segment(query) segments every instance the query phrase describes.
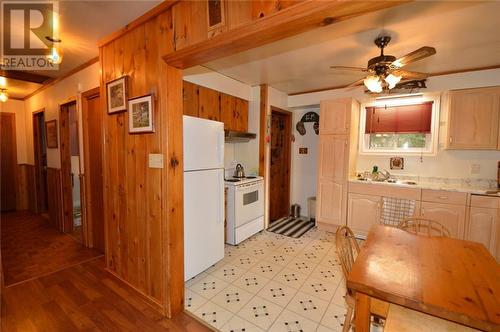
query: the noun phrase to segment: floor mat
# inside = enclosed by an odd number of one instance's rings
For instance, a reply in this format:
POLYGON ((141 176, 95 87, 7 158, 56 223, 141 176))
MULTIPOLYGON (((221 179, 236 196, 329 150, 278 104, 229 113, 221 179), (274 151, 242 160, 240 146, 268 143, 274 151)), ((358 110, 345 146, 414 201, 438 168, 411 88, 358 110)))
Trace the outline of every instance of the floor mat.
POLYGON ((288 217, 284 217, 273 222, 267 230, 271 232, 291 237, 296 238, 300 237, 310 229, 314 227, 314 222, 301 218, 288 217))

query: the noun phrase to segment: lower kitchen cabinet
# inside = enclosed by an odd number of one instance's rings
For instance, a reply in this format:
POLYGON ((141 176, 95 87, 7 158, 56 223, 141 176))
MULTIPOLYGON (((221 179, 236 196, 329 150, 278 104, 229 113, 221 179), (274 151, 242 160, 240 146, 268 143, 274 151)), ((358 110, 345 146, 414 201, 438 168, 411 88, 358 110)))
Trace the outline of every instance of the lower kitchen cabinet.
POLYGON ((458 205, 448 204, 429 202, 421 202, 421 215, 422 217, 434 220, 440 223, 448 229, 452 238, 463 239, 464 235, 465 222, 466 216, 466 209, 465 205, 458 205))
POLYGON ((497 256, 496 250, 498 214, 498 209, 488 208, 471 207, 465 234, 465 239, 481 243, 490 251, 493 256, 497 256))
POLYGON ((381 207, 381 197, 379 196, 356 194, 350 193, 348 196, 348 213, 347 224, 356 235, 366 236, 373 225, 380 223, 381 207))
POLYGON ((331 225, 342 225, 342 217, 343 190, 343 185, 335 182, 332 180, 324 180, 318 182, 318 197, 320 198, 317 202, 317 220, 320 222, 331 225))

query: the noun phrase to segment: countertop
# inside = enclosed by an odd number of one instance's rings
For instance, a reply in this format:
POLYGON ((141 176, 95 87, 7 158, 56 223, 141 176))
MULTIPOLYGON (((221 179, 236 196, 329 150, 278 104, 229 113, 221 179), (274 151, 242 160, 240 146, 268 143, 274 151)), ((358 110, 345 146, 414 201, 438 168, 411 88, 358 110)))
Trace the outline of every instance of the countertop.
POLYGON ((421 182, 417 181, 415 185, 403 183, 396 183, 382 182, 367 180, 363 181, 356 178, 349 179, 349 183, 367 184, 371 184, 387 186, 394 186, 406 188, 428 189, 435 190, 454 191, 459 192, 463 192, 478 195, 485 195, 495 197, 500 197, 500 193, 487 193, 490 191, 497 191, 498 188, 456 184, 442 183, 421 182))

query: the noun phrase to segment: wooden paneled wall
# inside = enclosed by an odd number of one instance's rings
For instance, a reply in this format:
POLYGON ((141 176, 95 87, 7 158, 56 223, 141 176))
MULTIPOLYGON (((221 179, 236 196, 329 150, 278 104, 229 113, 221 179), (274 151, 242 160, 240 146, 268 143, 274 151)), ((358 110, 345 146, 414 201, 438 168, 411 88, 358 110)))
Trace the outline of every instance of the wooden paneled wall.
POLYGON ((172 13, 169 9, 113 40, 100 48, 101 80, 101 89, 105 146, 103 150, 104 201, 106 236, 106 255, 107 269, 139 291, 154 307, 168 315, 183 310, 183 213, 182 209, 183 193, 182 138, 182 71, 166 66, 160 55, 174 51, 172 13), (128 112, 107 115, 105 83, 128 74, 128 92, 129 98, 152 94, 154 102, 154 133, 128 134, 128 112), (164 169, 148 168, 148 157, 150 153, 164 154, 164 169))
POLYGON ((17 210, 28 210, 34 213, 36 212, 36 208, 35 173, 35 166, 26 164, 19 164, 17 172, 17 193, 16 200, 17 198, 16 206, 17 210))
POLYGON ((62 175, 60 169, 52 168, 47 168, 47 186, 49 218, 51 225, 56 228, 62 232, 63 230, 63 205, 62 182, 62 175))

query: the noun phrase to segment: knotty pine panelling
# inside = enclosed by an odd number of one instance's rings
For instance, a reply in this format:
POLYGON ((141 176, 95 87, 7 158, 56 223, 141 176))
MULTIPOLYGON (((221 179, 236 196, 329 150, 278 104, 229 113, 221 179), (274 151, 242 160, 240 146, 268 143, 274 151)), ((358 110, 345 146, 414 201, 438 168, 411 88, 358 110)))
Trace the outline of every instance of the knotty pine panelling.
POLYGON ((183 224, 182 197, 183 193, 182 142, 182 72, 165 64, 161 56, 174 51, 174 35, 172 21, 172 13, 169 9, 100 48, 101 78, 101 99, 103 114, 104 146, 103 161, 106 258, 107 269, 125 281, 145 296, 151 304, 168 316, 183 309, 183 224), (129 99, 150 94, 154 95, 154 133, 128 134, 128 112, 108 115, 106 109, 106 83, 127 74, 129 99), (148 168, 149 153, 161 153, 164 157, 164 169, 148 168))
POLYGON ((35 166, 26 164, 19 164, 17 171, 17 184, 16 207, 17 211, 28 210, 36 214, 36 195, 35 184, 35 166))

